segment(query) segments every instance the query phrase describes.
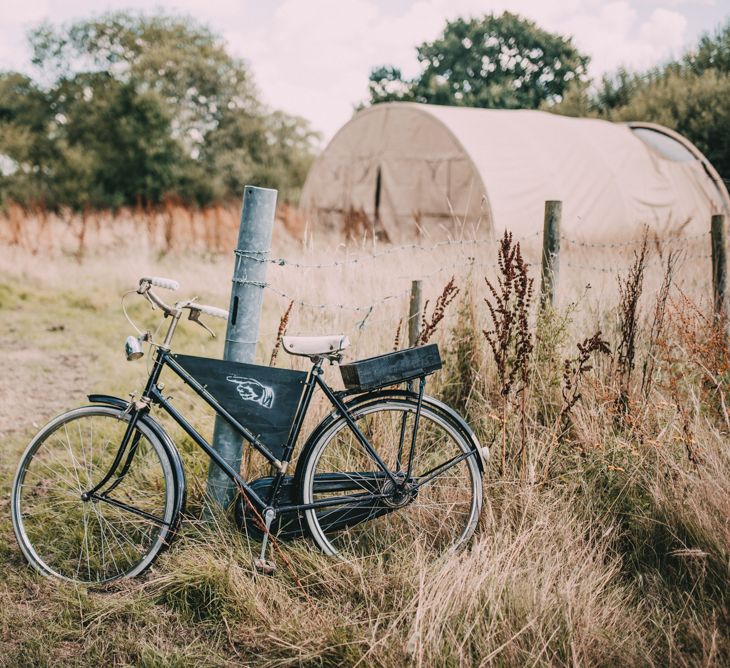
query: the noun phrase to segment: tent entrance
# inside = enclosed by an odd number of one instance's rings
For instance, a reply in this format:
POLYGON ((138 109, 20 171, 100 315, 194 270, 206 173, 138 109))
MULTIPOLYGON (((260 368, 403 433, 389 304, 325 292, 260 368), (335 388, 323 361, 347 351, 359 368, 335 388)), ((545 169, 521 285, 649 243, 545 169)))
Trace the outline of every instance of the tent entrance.
POLYGON ((377 169, 376 178, 374 200, 374 221, 377 228, 380 221, 380 209, 381 193, 382 175, 381 168, 379 165, 377 169))

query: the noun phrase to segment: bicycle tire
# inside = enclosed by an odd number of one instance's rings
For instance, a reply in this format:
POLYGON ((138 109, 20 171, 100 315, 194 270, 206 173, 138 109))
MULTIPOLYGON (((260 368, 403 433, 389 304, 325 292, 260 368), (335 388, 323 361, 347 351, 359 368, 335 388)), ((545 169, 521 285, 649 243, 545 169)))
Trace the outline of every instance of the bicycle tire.
POLYGON ((108 469, 130 419, 129 414, 116 407, 96 405, 74 409, 57 417, 40 430, 27 447, 22 457, 13 482, 11 497, 11 514, 15 535, 24 557, 40 573, 76 583, 100 585, 122 578, 135 577, 149 568, 174 534, 180 509, 177 497, 179 482, 165 446, 151 428, 140 420, 134 427, 139 439, 132 465, 114 492, 114 500, 155 518, 155 522, 107 501, 82 501, 80 493, 93 486, 108 469))
MULTIPOLYGON (((421 542, 438 551, 457 550, 468 542, 477 526, 483 498, 482 480, 478 457, 459 425, 447 415, 425 402, 421 408, 415 466, 433 463, 437 442, 433 433, 426 436, 434 442, 429 452, 426 437, 420 437, 429 429, 438 428, 450 441, 450 457, 463 457, 451 470, 459 466, 459 486, 467 502, 460 501, 462 514, 458 531, 443 531, 445 524, 436 530, 437 536, 424 520, 425 513, 418 511, 420 492, 413 499, 399 507, 384 509, 379 502, 369 507, 353 502, 351 516, 355 518, 351 526, 347 525, 350 506, 345 504, 336 514, 332 509, 307 509, 304 513, 311 537, 325 554, 347 559, 379 554, 387 551, 388 541, 376 535, 381 529, 383 533, 390 532, 394 543, 421 542), (402 522, 406 512, 415 516, 412 521, 402 522), (419 460, 419 445, 427 455, 419 460), (432 530, 431 540, 425 535, 432 530)), ((327 486, 337 475, 349 478, 353 491, 358 487, 373 491, 373 475, 380 476, 375 465, 362 457, 364 451, 360 443, 354 444, 346 419, 341 416, 325 422, 313 440, 306 445, 301 455, 297 473, 302 503, 309 504, 327 497, 327 486), (352 442, 335 451, 337 439, 343 434, 352 442), (345 461, 344 470, 335 471, 334 461, 345 461), (358 470, 356 476, 351 468, 356 465, 368 467, 368 471, 358 470), (367 483, 360 484, 357 480, 364 479, 364 473, 370 476, 367 483)), ((381 429, 380 439, 388 440, 387 433, 394 423, 398 425, 404 417, 412 423, 417 409, 417 399, 392 397, 369 402, 351 409, 352 418, 370 439, 372 435, 365 432, 381 429), (389 425, 378 427, 384 415, 389 415, 389 425)), ((396 470, 397 453, 391 452, 395 447, 391 442, 390 451, 381 443, 373 442, 380 455, 392 470, 396 470)), ((437 508, 443 490, 431 496, 437 508)), ((458 484, 452 487, 459 493, 458 484)))

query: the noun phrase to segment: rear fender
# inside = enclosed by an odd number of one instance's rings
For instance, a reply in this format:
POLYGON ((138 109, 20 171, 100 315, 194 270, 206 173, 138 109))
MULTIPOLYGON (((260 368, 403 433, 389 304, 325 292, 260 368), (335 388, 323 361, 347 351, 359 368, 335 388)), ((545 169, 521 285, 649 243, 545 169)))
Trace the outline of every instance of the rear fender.
MULTIPOLYGON (((145 412, 139 419, 146 426, 158 437, 168 457, 175 474, 174 478, 176 482, 175 497, 176 507, 174 532, 176 531, 181 520, 182 513, 185 511, 187 488, 183 464, 179 453, 173 442, 161 424, 145 412)), ((100 404, 126 410, 129 406, 129 402, 118 397, 102 394, 91 394, 87 396, 89 401, 95 404, 100 404)))
MULTIPOLYGON (((452 421, 466 439, 472 450, 478 454, 477 461, 481 473, 485 471, 485 465, 489 457, 489 448, 482 446, 471 428, 461 415, 448 405, 428 395, 424 395, 423 403, 436 412, 452 421)), ((390 398, 410 398, 417 401, 419 394, 405 390, 388 389, 359 396, 346 404, 349 409, 390 398)))
MULTIPOLYGON (((477 464, 482 474, 485 469, 485 464, 489 455, 488 448, 482 447, 473 431, 462 417, 450 407, 442 402, 424 394, 423 403, 446 419, 452 422, 466 440, 470 447, 477 455, 477 464)), ((408 398, 418 401, 418 394, 406 390, 386 389, 356 396, 345 403, 348 409, 352 410, 388 399, 401 399, 408 398)), ((339 411, 335 410, 326 416, 312 432, 305 443, 300 453, 295 476, 298 489, 301 490, 301 477, 303 473, 303 464, 309 451, 314 445, 324 431, 330 427, 332 423, 340 417, 339 411)))

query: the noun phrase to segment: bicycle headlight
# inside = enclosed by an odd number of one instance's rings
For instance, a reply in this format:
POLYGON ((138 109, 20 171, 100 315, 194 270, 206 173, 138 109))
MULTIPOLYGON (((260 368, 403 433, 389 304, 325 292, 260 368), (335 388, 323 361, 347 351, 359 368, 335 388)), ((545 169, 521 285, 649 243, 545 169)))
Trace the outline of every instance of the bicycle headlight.
POLYGON ((142 357, 144 353, 142 342, 139 337, 128 336, 125 342, 125 352, 127 361, 133 361, 142 357))

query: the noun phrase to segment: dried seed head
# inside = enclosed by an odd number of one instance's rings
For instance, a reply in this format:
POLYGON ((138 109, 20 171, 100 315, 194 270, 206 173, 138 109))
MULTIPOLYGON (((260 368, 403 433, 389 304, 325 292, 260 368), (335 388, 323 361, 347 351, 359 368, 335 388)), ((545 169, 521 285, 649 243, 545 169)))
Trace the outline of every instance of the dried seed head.
POLYGON ((459 292, 459 288, 455 284, 455 277, 452 277, 444 287, 436 302, 433 312, 430 317, 427 317, 427 312, 429 301, 425 302, 421 318, 421 330, 416 341, 416 345, 422 345, 428 342, 436 331, 440 322, 444 318, 446 309, 452 302, 459 292))
POLYGON ((286 332, 288 326, 290 314, 294 303, 292 299, 280 320, 275 344, 272 350, 269 366, 274 366, 278 355, 278 352, 281 346, 282 339, 286 332))

